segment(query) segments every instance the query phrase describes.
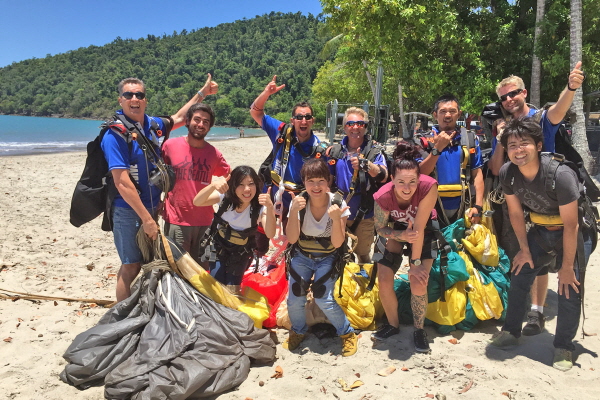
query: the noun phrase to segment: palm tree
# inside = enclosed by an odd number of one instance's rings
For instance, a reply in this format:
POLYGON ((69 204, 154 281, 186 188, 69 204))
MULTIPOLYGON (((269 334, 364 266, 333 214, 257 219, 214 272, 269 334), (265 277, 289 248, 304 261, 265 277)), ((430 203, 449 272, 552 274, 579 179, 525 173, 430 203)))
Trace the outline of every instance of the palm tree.
POLYGON ((537 0, 536 19, 534 38, 534 46, 532 64, 531 87, 530 85, 531 93, 530 101, 537 107, 541 106, 540 96, 541 78, 541 61, 537 54, 537 47, 542 31, 541 23, 544 17, 545 11, 545 0, 537 0))
MULTIPOLYGON (((586 134, 585 120, 583 106, 583 84, 576 92, 571 108, 572 115, 576 116, 571 118, 571 122, 573 133, 573 146, 580 154, 588 171, 592 171, 592 156, 589 150, 586 134)), ((575 66, 578 61, 582 60, 582 0, 571 0, 570 51, 570 59, 571 69, 575 66)))

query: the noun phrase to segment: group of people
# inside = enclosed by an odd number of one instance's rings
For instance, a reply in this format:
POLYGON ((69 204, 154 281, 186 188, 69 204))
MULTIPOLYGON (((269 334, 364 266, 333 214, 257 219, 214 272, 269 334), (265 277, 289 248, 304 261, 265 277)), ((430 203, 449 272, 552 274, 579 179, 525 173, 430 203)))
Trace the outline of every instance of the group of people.
MULTIPOLYGON (((399 141, 391 157, 386 157, 383 147, 368 137, 369 121, 367 111, 354 107, 347 109, 343 117, 344 139, 327 148, 312 131, 314 112, 310 104, 302 101, 293 107, 290 122, 279 121, 263 112, 268 98, 286 87, 273 78, 250 106, 250 114, 272 141, 272 151, 258 173, 247 165, 231 169, 220 152, 204 139, 215 122, 214 111, 201 100, 219 90, 210 75, 201 90, 169 120, 145 115, 147 100, 144 82, 130 77, 119 84, 120 111, 152 141, 157 123, 164 134, 186 123, 188 136, 163 141, 161 156, 175 170, 176 184, 161 204, 160 189, 148 183, 153 167, 136 141, 131 148, 114 132, 105 135, 102 145, 119 194, 112 208, 115 244, 122 262, 117 281, 117 301, 130 296, 130 285, 140 269, 141 255, 134 238, 140 226, 152 240, 158 235, 156 216, 163 204, 164 231, 215 277, 234 291, 239 289, 243 273, 257 254, 264 254, 279 222, 290 244, 288 311, 292 326, 283 348, 295 350, 305 338, 308 330, 305 314, 306 295, 309 291, 342 340, 342 356, 356 354, 358 337, 333 295, 335 280, 346 259, 343 253, 352 252, 359 263, 371 262, 375 237, 386 248, 378 259, 379 294, 387 319, 371 337, 376 342, 399 334, 398 303, 394 289, 394 276, 402 264, 402 254, 408 255, 412 310, 414 317, 414 342, 417 353, 431 351, 424 327, 429 273, 439 249, 434 232, 460 218, 468 218, 473 225, 481 222, 484 198, 483 160, 476 136, 457 123, 461 113, 459 100, 451 94, 438 97, 432 111, 437 123, 429 133, 412 142, 399 141), (347 250, 347 231, 353 239, 352 249, 347 250)), ((547 194, 541 172, 549 163, 541 151, 553 151, 556 131, 573 99, 573 93, 584 82, 580 63, 569 73, 568 84, 555 104, 535 119, 536 112, 526 104, 527 91, 522 80, 514 75, 499 83, 496 90, 506 117, 496 123, 493 152, 487 168, 498 177, 506 198, 505 219, 499 239, 512 261, 512 280, 506 319, 501 331, 491 340, 491 345, 502 347, 516 344, 521 334, 539 334, 542 330, 548 266, 556 261, 559 281, 559 304, 554 366, 565 371, 572 366, 573 339, 579 324, 579 267, 575 259, 578 226, 577 205, 579 194, 577 177, 567 166, 558 167, 555 194, 547 194), (535 225, 527 232, 524 211, 560 216, 562 222, 551 225, 535 225), (532 307, 527 325, 522 330, 522 320, 527 308, 527 295, 533 285, 532 307), (542 237, 556 252, 535 240, 542 237)), ((586 263, 592 249, 586 236, 586 263)))

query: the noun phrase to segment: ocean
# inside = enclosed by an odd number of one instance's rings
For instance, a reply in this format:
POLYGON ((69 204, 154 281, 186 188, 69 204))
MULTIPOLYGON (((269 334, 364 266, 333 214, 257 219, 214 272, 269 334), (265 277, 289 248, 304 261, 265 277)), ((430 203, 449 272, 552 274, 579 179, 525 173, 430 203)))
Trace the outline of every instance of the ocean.
MULTIPOLYGON (((100 131, 99 127, 103 121, 59 118, 54 118, 0 115, 0 156, 65 152, 76 151, 85 151, 88 142, 94 140, 100 131)), ((210 141, 218 141, 239 138, 239 129, 235 128, 214 126, 206 137, 210 141)), ((267 135, 262 129, 244 128, 246 137, 261 136, 267 135)), ((175 137, 187 135, 187 130, 185 126, 172 132, 170 137, 175 137)))

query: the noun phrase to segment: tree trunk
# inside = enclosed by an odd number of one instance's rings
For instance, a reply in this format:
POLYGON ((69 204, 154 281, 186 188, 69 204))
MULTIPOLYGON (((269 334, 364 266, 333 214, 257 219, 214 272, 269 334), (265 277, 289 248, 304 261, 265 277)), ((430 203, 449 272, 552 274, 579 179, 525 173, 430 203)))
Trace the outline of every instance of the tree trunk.
POLYGON ((407 128, 403 107, 403 102, 402 85, 398 84, 398 99, 400 124, 402 132, 402 137, 405 138, 412 137, 412 132, 409 133, 407 128))
MULTIPOLYGON (((592 156, 589 150, 586 132, 585 120, 583 106, 583 85, 576 92, 571 108, 572 113, 576 116, 571 118, 573 146, 581 155, 587 170, 591 172, 593 170, 592 165, 592 156)), ((582 60, 582 0, 571 0, 570 51, 570 59, 571 69, 575 66, 578 61, 582 60)))
POLYGON ((531 86, 530 84, 531 93, 530 102, 539 108, 542 106, 540 98, 541 76, 541 59, 536 55, 538 41, 541 35, 541 23, 545 13, 545 0, 537 0, 536 19, 532 65, 531 86))

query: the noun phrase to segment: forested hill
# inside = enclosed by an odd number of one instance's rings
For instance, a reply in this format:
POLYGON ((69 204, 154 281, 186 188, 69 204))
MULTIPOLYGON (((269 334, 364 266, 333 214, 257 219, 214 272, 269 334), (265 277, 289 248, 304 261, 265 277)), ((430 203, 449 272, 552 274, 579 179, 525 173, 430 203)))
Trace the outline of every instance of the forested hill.
POLYGON ((209 72, 219 84, 219 95, 208 97, 207 102, 215 106, 218 124, 252 124, 248 110, 251 103, 275 74, 279 83, 285 83, 286 87, 269 101, 267 111, 271 114, 290 111, 293 103, 310 98, 312 83, 323 61, 318 57, 328 37, 320 37, 318 31, 323 22, 313 15, 273 13, 189 32, 184 31, 160 37, 149 35, 145 38, 135 39, 116 38, 113 42, 102 47, 92 46, 45 58, 22 61, 0 69, 0 114, 12 114, 46 116, 54 115, 105 119, 117 108, 117 84, 121 79, 132 76, 145 81, 149 98, 148 112, 162 115, 175 113, 204 83, 209 72))

